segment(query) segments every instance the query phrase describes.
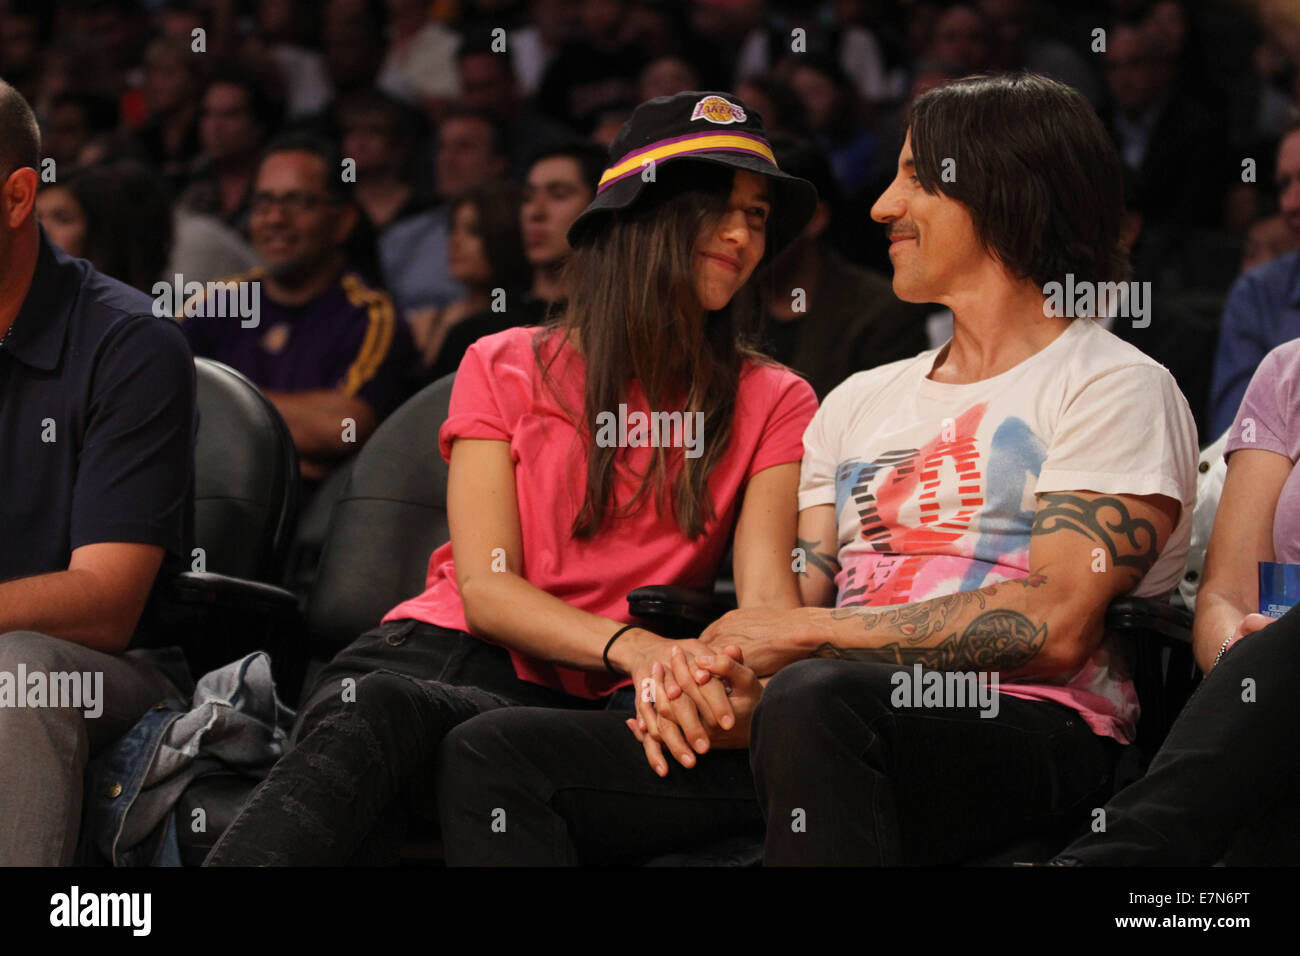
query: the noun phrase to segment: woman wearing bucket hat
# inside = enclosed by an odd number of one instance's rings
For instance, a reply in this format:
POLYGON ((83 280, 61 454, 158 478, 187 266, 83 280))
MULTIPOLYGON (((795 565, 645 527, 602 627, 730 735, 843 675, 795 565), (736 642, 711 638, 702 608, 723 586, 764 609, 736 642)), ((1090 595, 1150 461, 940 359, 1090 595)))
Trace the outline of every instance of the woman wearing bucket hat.
MULTIPOLYGON (((399 606, 326 666, 302 708, 293 748, 273 769, 208 857, 208 864, 321 863, 391 857, 393 828, 409 812, 433 812, 438 745, 456 725, 486 711, 513 704, 589 710, 608 707, 618 688, 647 686, 669 665, 677 643, 705 652, 697 641, 671 641, 630 621, 625 594, 643 584, 710 587, 734 531, 736 592, 741 606, 799 606, 791 563, 802 435, 817 406, 808 383, 748 348, 746 336, 758 313, 751 275, 802 228, 816 207, 814 187, 777 169, 759 117, 728 93, 691 92, 642 103, 617 137, 596 197, 571 228, 567 312, 544 327, 513 329, 478 340, 460 365, 439 447, 449 462, 447 505, 451 541, 432 553, 425 592, 399 606)), ((624 694, 623 720, 633 706, 663 734, 647 695, 624 694)), ((710 690, 717 714, 730 713, 726 694, 716 682, 710 690)))

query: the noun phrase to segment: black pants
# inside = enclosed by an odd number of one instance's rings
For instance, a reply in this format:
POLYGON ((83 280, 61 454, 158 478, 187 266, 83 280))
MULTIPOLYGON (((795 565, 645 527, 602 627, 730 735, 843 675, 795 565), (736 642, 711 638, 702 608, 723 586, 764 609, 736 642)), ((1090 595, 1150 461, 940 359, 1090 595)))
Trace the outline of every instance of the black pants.
POLYGON ((551 864, 639 862, 660 853, 695 849, 766 823, 764 859, 768 865, 952 863, 993 851, 1018 836, 1084 818, 1108 796, 1119 745, 1094 735, 1074 711, 1056 704, 1000 696, 999 716, 987 719, 971 708, 899 709, 890 704, 892 665, 809 659, 789 666, 771 679, 751 727, 751 751, 712 751, 687 770, 671 760, 667 778, 655 776, 621 716, 607 713, 557 714, 523 707, 484 714, 457 727, 442 744, 438 794, 448 864, 551 864))
POLYGON ((550 708, 599 708, 606 704, 567 695, 517 679, 507 651, 464 633, 408 620, 391 622, 361 636, 326 665, 305 701, 294 729, 292 748, 274 767, 209 854, 205 865, 312 865, 395 862, 409 822, 436 818, 433 789, 436 749, 449 729, 469 718, 497 708, 526 705, 550 708))
POLYGON ((1211 865, 1228 855, 1237 843, 1244 862, 1263 862, 1251 848, 1269 850, 1274 863, 1300 852, 1300 804, 1300 751, 1294 739, 1300 728, 1300 609, 1296 607, 1279 620, 1237 643, 1205 678, 1182 711, 1144 777, 1122 790, 1105 807, 1105 831, 1091 832, 1063 851, 1060 857, 1088 865, 1211 865))

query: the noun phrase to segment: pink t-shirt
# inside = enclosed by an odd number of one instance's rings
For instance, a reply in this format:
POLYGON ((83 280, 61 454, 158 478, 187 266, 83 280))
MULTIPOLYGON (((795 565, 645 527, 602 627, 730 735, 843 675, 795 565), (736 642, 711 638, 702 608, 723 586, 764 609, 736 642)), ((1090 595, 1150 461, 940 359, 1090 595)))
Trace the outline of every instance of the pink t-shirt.
MULTIPOLYGON (((814 393, 805 381, 783 367, 748 362, 742 371, 729 448, 710 474, 709 489, 716 515, 699 538, 690 541, 680 530, 670 508, 660 514, 650 494, 635 514, 610 520, 594 538, 578 540, 569 533, 585 491, 586 457, 582 438, 548 386, 543 387, 533 345, 540 328, 516 328, 482 338, 465 353, 453 387, 449 416, 439 432, 439 448, 448 462, 456 438, 508 441, 514 463, 524 562, 521 573, 528 582, 584 611, 631 623, 626 594, 637 587, 655 584, 710 588, 733 531, 745 482, 762 469, 801 460, 803 433, 817 408, 814 393)), ((411 618, 446 628, 468 631, 449 542, 432 553, 425 592, 391 610, 383 620, 411 618)), ((511 650, 516 673, 522 679, 587 699, 607 695, 627 680, 539 661, 511 650)), ((634 411, 650 412, 635 382, 626 399, 628 446, 621 447, 615 464, 615 501, 620 505, 630 501, 655 451, 651 446, 628 447, 639 438, 634 411)), ((550 370, 568 408, 583 414, 584 365, 579 354, 566 343, 550 370)), ((684 426, 677 431, 687 448, 669 448, 678 460, 692 444, 684 426)), ((559 340, 555 335, 545 344, 544 359, 549 359, 559 340)))

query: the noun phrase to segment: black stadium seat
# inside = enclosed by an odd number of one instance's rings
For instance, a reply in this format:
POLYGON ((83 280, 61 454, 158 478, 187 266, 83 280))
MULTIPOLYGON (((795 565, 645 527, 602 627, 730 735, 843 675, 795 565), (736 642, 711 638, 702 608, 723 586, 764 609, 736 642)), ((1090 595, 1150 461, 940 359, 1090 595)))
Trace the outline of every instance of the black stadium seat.
POLYGON ((195 459, 195 546, 203 549, 207 571, 255 581, 278 582, 296 521, 298 488, 296 452, 286 424, 265 396, 241 373, 219 362, 196 358, 197 400, 200 417, 195 459))
POLYGON ((307 628, 315 655, 325 659, 377 624, 387 611, 424 590, 430 554, 449 538, 445 504, 448 469, 438 450, 438 430, 447 416, 454 375, 447 376, 421 390, 386 419, 362 448, 333 508, 321 558, 307 604, 307 628))
POLYGON ((195 677, 257 649, 269 650, 278 663, 277 680, 292 685, 296 675, 285 667, 300 631, 295 597, 270 583, 279 581, 297 513, 297 457, 289 430, 274 407, 251 381, 227 365, 196 358, 198 426, 195 454, 195 508, 194 551, 190 556, 189 570, 158 582, 142 621, 140 643, 146 646, 182 646, 195 677))
MULTIPOLYGON (((375 627, 386 612, 424 589, 430 553, 449 537, 445 503, 448 468, 437 448, 438 430, 447 416, 453 376, 448 376, 424 388, 387 418, 363 447, 335 503, 316 576, 307 600, 306 633, 313 659, 312 670, 365 631, 375 627)), ((209 827, 203 834, 179 827, 182 857, 186 865, 198 865, 252 791, 255 782, 233 774, 216 774, 194 782, 178 804, 178 820, 192 819, 192 810, 203 807, 209 827)), ((297 661, 276 661, 280 670, 295 671, 297 661)))

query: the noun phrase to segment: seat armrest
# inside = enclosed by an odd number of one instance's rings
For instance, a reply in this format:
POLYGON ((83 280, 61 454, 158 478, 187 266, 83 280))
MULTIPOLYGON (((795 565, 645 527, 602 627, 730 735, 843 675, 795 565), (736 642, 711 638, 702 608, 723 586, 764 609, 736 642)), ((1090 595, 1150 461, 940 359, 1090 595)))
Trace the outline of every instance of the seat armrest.
MULTIPOLYGON (((735 596, 674 586, 655 586, 638 587, 627 595, 631 615, 650 621, 669 620, 688 623, 701 629, 736 607, 735 596)), ((1105 621, 1107 630, 1122 634, 1137 632, 1156 635, 1172 643, 1190 644, 1191 640, 1192 613, 1163 601, 1137 597, 1123 597, 1111 602, 1107 609, 1105 621)))
POLYGON ((1145 770, 1145 765, 1156 753, 1199 679, 1199 672, 1193 659, 1191 639, 1192 613, 1165 602, 1146 598, 1124 597, 1114 601, 1108 606, 1105 617, 1105 630, 1116 638, 1128 664, 1141 709, 1141 717, 1138 721, 1136 743, 1138 750, 1136 763, 1130 769, 1138 775, 1145 770))
POLYGON ((694 637, 709 624, 736 607, 734 595, 720 595, 714 592, 674 586, 656 586, 637 587, 627 595, 629 610, 633 616, 645 621, 658 632, 670 637, 694 637))
POLYGON ((277 586, 210 572, 183 572, 163 583, 158 598, 166 607, 191 609, 214 608, 251 614, 271 615, 278 618, 298 615, 298 598, 294 593, 277 586))
POLYGON ((1193 615, 1185 609, 1163 601, 1130 596, 1117 599, 1111 602, 1106 611, 1105 622, 1106 630, 1117 634, 1129 634, 1137 632, 1156 636, 1172 644, 1191 644, 1193 615))
POLYGON ((296 594, 273 585, 210 572, 186 572, 158 582, 132 646, 141 647, 179 647, 184 653, 194 678, 259 649, 271 654, 273 672, 282 699, 291 704, 296 698, 308 654, 305 623, 296 594))

